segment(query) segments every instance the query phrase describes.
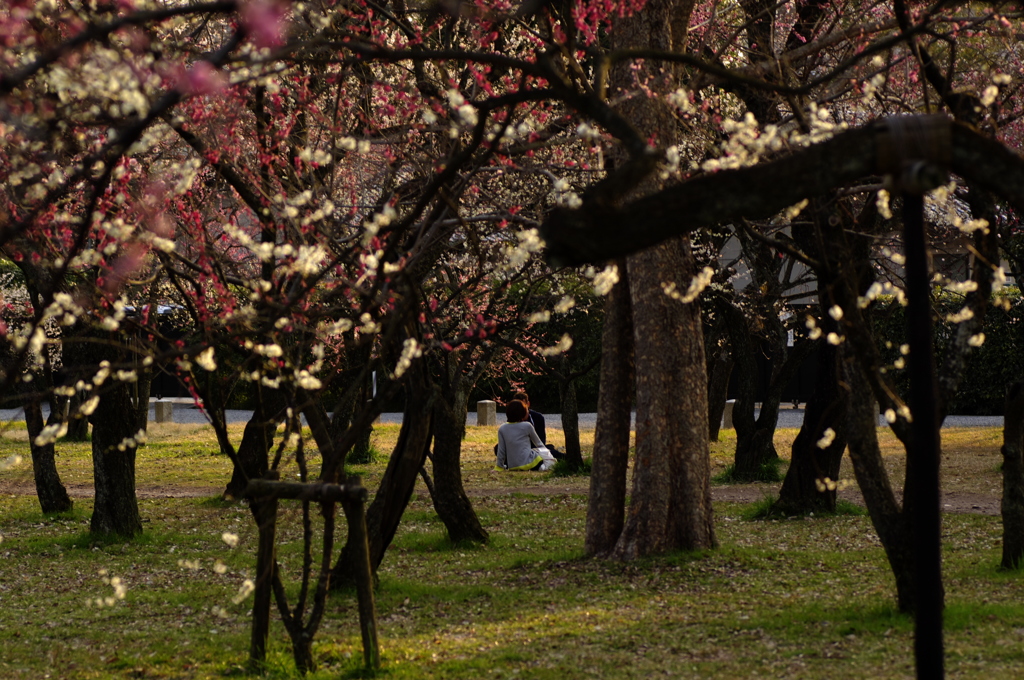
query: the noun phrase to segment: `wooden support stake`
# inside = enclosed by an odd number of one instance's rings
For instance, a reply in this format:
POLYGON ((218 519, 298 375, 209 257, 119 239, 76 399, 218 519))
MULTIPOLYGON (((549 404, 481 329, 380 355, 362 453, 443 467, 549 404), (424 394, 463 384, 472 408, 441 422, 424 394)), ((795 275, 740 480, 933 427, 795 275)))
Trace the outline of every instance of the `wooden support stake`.
POLYGON ((275 564, 275 540, 277 508, 278 502, 274 496, 253 499, 253 508, 258 524, 258 550, 257 555, 255 593, 254 598, 249 665, 252 671, 262 671, 265 662, 267 642, 269 637, 270 615, 272 592, 273 571, 275 564))
MULTIPOLYGON (((380 667, 380 659, 377 634, 373 579, 365 514, 364 504, 362 500, 345 500, 342 504, 347 517, 352 544, 355 548, 354 558, 357 562, 353 571, 355 575, 359 608, 360 624, 366 667, 375 670, 380 667)), ((351 483, 358 486, 360 481, 359 477, 352 477, 351 483)))
POLYGON ((918 680, 939 680, 944 677, 943 600, 941 562, 940 463, 940 444, 929 284, 924 219, 924 200, 919 193, 905 191, 903 195, 904 209, 904 244, 906 259, 908 309, 907 316, 909 353, 910 398, 912 439, 908 452, 906 489, 910 506, 913 541, 915 608, 915 657, 918 680))

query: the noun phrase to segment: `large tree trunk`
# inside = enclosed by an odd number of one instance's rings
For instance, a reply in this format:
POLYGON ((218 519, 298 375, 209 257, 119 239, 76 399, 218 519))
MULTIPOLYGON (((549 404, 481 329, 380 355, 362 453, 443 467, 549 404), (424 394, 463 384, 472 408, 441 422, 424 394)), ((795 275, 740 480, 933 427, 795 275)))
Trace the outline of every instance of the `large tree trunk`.
POLYGON ((444 523, 450 539, 456 543, 464 541, 483 543, 489 539, 488 533, 482 526, 464 489, 461 473, 461 445, 464 438, 468 399, 468 391, 462 386, 458 376, 454 376, 452 380, 459 382, 449 394, 435 400, 433 412, 433 466, 434 486, 432 494, 435 510, 444 523))
POLYGON ((136 447, 134 438, 138 431, 135 405, 131 397, 130 386, 122 382, 108 382, 97 407, 90 418, 92 426, 92 450, 94 473, 95 499, 90 531, 94 534, 111 534, 130 537, 142 532, 141 520, 135 490, 135 473, 136 447))
POLYGON ((629 559, 676 550, 693 550, 713 547, 716 543, 712 518, 707 412, 707 388, 700 314, 696 303, 682 304, 664 294, 661 286, 667 272, 673 272, 685 282, 697 272, 687 241, 674 240, 629 258, 628 266, 633 309, 637 386, 637 435, 632 497, 623 530, 613 553, 619 558, 629 559))
POLYGON ((1024 566, 1024 452, 1024 390, 1024 384, 1016 383, 1009 389, 1004 414, 1004 433, 1002 450, 1003 462, 1003 494, 1001 508, 1003 527, 1003 547, 1001 565, 1003 569, 1014 569, 1024 566))
MULTIPOLYGON (((696 303, 685 304, 665 294, 662 285, 673 280, 684 291, 697 272, 687 239, 674 239, 626 259, 633 311, 637 407, 636 453, 631 500, 623 528, 612 554, 619 559, 632 559, 656 553, 707 548, 715 544, 710 493, 710 470, 707 416, 707 387, 701 318, 696 303)), ((610 71, 610 97, 620 100, 616 110, 635 125, 641 136, 666 146, 677 142, 677 120, 664 101, 635 93, 640 84, 655 89, 674 89, 678 81, 675 73, 661 64, 643 64, 638 70, 633 64, 619 63, 610 71)), ((638 13, 617 21, 611 35, 612 49, 642 47, 681 51, 686 39, 686 28, 693 0, 650 0, 638 13)), ((649 176, 633 193, 637 196, 655 192, 660 186, 657 176, 649 176)))
MULTIPOLYGON (((376 572, 393 538, 414 489, 419 472, 426 459, 431 437, 431 415, 436 394, 425 378, 422 362, 416 362, 407 372, 407 398, 399 437, 377 491, 367 513, 367 528, 371 567, 376 572)), ((357 554, 350 535, 332 572, 331 587, 338 588, 353 583, 354 577, 350 567, 357 554)))
MULTIPOLYGON (((29 399, 25 404, 25 415, 30 445, 37 496, 43 513, 54 513, 71 511, 73 504, 55 466, 55 448, 53 442, 39 446, 34 442, 44 428, 41 406, 37 399, 29 399)), ((60 416, 52 406, 48 424, 60 423, 60 416)))
POLYGON ((632 319, 629 285, 624 260, 618 263, 620 281, 611 290, 606 304, 602 340, 600 386, 586 525, 585 552, 589 555, 604 555, 612 551, 623 527, 626 490, 632 402, 635 388, 632 319))

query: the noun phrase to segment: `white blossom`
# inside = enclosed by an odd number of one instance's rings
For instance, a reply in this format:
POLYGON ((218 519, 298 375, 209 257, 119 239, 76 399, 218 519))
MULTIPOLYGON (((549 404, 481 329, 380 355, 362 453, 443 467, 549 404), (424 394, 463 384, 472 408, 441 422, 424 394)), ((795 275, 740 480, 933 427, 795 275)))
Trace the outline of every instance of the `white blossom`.
POLYGON ((946 315, 946 321, 950 323, 960 323, 972 319, 974 316, 974 312, 970 308, 965 306, 961 310, 954 314, 946 315))
POLYGON ((690 281, 686 293, 680 293, 677 289, 675 282, 662 282, 662 288, 664 293, 675 300, 681 301, 685 304, 692 303, 709 284, 710 284, 714 274, 714 270, 709 267, 705 267, 690 281))
POLYGON ((246 578, 241 585, 237 594, 232 598, 233 604, 239 604, 245 600, 255 589, 254 582, 246 578))
POLYGON ((0 461, 0 471, 4 471, 15 467, 21 463, 23 459, 21 455, 17 454, 14 454, 1 460, 0 461))
POLYGON ((890 200, 889 191, 882 189, 878 191, 876 198, 876 206, 879 213, 884 219, 892 219, 892 213, 890 207, 890 200))
POLYGON ((47 425, 34 440, 35 447, 42 447, 52 444, 67 433, 68 427, 67 422, 47 425))
POLYGON ((413 360, 422 355, 422 348, 414 338, 406 338, 403 344, 403 349, 395 369, 394 374, 395 378, 401 377, 404 373, 411 365, 413 360))
POLYGON ((571 310, 576 305, 575 300, 573 297, 566 295, 561 298, 554 308, 555 313, 564 314, 571 310))
POLYGON ((568 334, 564 334, 556 345, 539 349, 538 352, 541 356, 549 357, 558 355, 567 352, 571 347, 573 343, 572 339, 568 334))
POLYGON ((217 365, 214 356, 215 349, 212 346, 195 356, 195 360, 198 365, 205 370, 211 372, 216 371, 217 365))
POLYGON ((594 276, 593 280, 594 292, 598 295, 603 296, 608 294, 621 278, 616 264, 610 264, 601 272, 594 276))

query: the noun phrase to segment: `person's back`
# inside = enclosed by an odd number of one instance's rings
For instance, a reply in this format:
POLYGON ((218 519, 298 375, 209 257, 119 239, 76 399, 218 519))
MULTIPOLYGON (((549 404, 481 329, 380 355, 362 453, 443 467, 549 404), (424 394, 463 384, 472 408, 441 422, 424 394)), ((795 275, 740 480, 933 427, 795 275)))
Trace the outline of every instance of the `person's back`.
POLYGON ((509 421, 498 429, 498 443, 495 448, 497 467, 508 470, 517 470, 548 469, 545 465, 548 459, 553 460, 531 423, 526 421, 527 409, 522 402, 514 400, 508 406, 506 412, 509 421))

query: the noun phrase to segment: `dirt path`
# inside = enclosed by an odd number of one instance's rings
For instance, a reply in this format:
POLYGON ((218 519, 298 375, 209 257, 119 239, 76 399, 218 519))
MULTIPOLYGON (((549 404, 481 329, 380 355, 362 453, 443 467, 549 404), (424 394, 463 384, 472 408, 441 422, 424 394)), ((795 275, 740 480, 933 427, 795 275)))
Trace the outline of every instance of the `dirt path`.
MULTIPOLYGON (((996 516, 1000 514, 1001 497, 991 495, 950 490, 942 495, 943 512, 977 514, 996 516)), ((469 497, 488 497, 512 494, 555 496, 586 493, 586 483, 551 483, 514 487, 466 489, 469 497)), ((752 503, 777 492, 775 485, 762 484, 712 486, 712 497, 714 501, 738 503, 752 503)), ((194 487, 148 486, 142 485, 136 489, 138 499, 185 498, 199 498, 219 495, 224 487, 194 487)), ((11 484, 0 481, 0 494, 22 496, 35 494, 34 486, 23 484, 11 484)), ((93 498, 94 492, 92 485, 68 485, 68 494, 74 498, 93 498)), ((857 489, 840 490, 840 498, 864 506, 863 498, 857 489)))

